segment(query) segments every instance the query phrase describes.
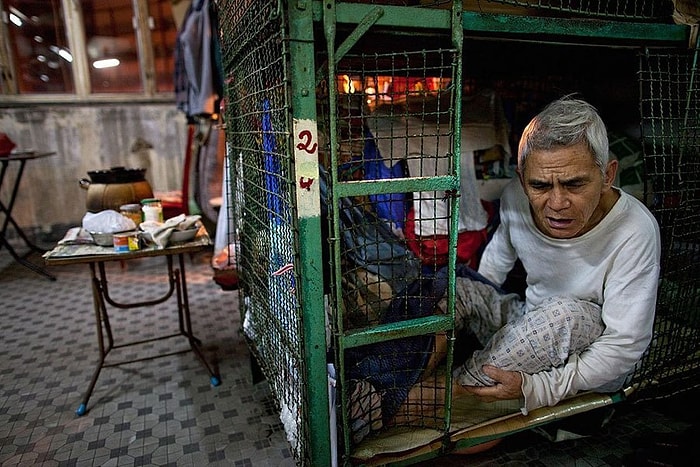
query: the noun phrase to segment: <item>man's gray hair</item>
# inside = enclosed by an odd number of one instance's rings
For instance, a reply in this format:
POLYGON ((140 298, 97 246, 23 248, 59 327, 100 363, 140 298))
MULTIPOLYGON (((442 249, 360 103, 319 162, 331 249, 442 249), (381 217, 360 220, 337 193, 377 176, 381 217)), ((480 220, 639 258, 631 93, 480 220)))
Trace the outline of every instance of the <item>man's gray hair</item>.
POLYGON ((523 132, 518 149, 518 167, 522 172, 527 158, 533 151, 572 146, 582 142, 586 144, 594 158, 595 163, 604 174, 608 161, 609 148, 607 133, 605 125, 595 108, 585 101, 566 96, 551 103, 530 121, 523 132))

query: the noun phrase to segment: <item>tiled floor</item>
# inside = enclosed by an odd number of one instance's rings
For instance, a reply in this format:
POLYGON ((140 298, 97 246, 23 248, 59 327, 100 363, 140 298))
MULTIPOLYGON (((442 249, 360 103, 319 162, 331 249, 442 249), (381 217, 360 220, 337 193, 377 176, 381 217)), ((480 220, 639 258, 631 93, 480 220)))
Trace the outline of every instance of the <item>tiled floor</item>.
MULTIPOLYGON (((188 290, 195 334, 201 339, 206 358, 217 366, 223 383, 213 388, 206 371, 192 352, 102 370, 84 416, 75 415, 97 360, 97 344, 88 266, 78 265, 49 268, 58 278, 53 282, 7 261, 2 250, 3 261, 0 276, 0 465, 13 465, 186 465, 199 466, 294 465, 277 412, 264 382, 252 386, 247 348, 238 330, 237 292, 223 292, 212 280, 207 257, 200 254, 187 262, 188 290)), ((164 258, 152 258, 108 265, 110 292, 126 300, 146 299, 166 289, 159 272, 166 270, 164 258)), ((178 328, 173 301, 144 310, 115 310, 110 316, 116 344, 173 332, 178 328)), ((130 349, 118 349, 108 356, 109 362, 164 350, 188 349, 184 338, 165 340, 130 349)))
MULTIPOLYGON (((294 465, 274 403, 265 383, 252 384, 248 350, 241 335, 236 292, 224 292, 212 281, 206 253, 188 259, 187 274, 194 330, 203 343, 206 358, 217 366, 222 382, 218 387, 211 387, 208 374, 191 352, 102 370, 84 416, 74 414, 94 369, 97 352, 88 267, 83 265, 51 267, 58 280, 51 281, 11 262, 7 252, 0 250, 0 465, 78 466, 167 465, 196 466, 283 466, 294 465)), ((475 456, 448 456, 428 463, 433 466, 479 465, 582 466, 622 465, 623 456, 632 452, 631 439, 651 432, 679 432, 697 420, 697 410, 686 405, 687 397, 680 401, 673 399, 660 404, 620 405, 610 423, 589 438, 553 443, 530 431, 512 436, 490 451, 475 456)), ((164 288, 156 274, 164 268, 164 260, 155 258, 109 265, 110 290, 117 297, 139 299, 164 288)), ((114 312, 111 316, 117 342, 168 332, 177 326, 171 305, 162 304, 141 312, 135 310, 114 312)), ((162 350, 186 348, 183 341, 169 340, 147 345, 137 351, 120 349, 117 356, 128 358, 162 350)))

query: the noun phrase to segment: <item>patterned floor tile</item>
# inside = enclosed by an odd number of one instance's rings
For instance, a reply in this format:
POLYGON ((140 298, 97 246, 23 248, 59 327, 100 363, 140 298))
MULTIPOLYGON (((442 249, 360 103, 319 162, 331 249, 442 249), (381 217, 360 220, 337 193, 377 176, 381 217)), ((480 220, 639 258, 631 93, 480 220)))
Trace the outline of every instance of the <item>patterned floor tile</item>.
MULTIPOLYGON (((270 397, 269 393, 252 386, 247 349, 238 331, 239 321, 236 292, 223 292, 212 280, 208 256, 191 257, 186 264, 190 304, 195 334, 202 340, 205 357, 217 365, 223 381, 219 387, 212 387, 207 372, 192 352, 102 369, 84 415, 78 418, 74 412, 93 373, 97 359, 97 346, 88 268, 81 265, 50 268, 58 280, 51 282, 0 257, 0 336, 0 465, 215 465, 231 465, 242 460, 240 442, 252 447, 248 457, 265 461, 266 451, 254 449, 259 427, 249 425, 246 420, 262 412, 270 397), (227 447, 236 444, 237 450, 228 454, 227 447)), ((167 284, 159 276, 165 265, 154 259, 130 262, 124 267, 118 263, 108 264, 109 293, 118 301, 140 301, 167 292, 167 284)), ((117 344, 178 332, 177 317, 171 303, 167 302, 144 310, 110 310, 110 324, 117 344)), ((147 357, 176 350, 189 350, 186 338, 174 338, 112 351, 107 361, 147 357)), ((289 453, 283 432, 279 429, 269 438, 278 451, 289 453)), ((270 415, 266 421, 269 426, 278 421, 270 415)))

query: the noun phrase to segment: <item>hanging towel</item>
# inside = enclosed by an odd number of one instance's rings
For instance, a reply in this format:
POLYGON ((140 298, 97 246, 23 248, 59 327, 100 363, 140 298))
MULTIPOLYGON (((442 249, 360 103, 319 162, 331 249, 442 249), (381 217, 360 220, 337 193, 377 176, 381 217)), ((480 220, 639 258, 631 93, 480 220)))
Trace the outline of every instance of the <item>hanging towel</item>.
POLYGON ((185 113, 188 117, 199 115, 213 115, 219 113, 219 103, 223 93, 223 67, 221 63, 221 55, 218 28, 218 11, 215 3, 208 0, 194 0, 187 11, 181 28, 177 35, 174 54, 175 67, 174 72, 174 87, 177 108, 185 113))

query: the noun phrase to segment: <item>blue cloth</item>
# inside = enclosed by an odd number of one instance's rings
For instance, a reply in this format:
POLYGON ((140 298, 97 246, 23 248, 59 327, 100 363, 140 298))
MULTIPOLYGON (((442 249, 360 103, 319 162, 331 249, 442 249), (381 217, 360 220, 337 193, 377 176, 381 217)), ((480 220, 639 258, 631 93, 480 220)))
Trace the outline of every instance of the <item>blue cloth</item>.
POLYGON ((261 125, 262 135, 262 143, 264 162, 265 176, 266 204, 268 211, 268 219, 271 225, 278 225, 282 224, 283 220, 288 220, 284 208, 280 183, 281 171, 280 157, 276 152, 276 138, 273 130, 269 100, 265 99, 262 105, 263 109, 261 125))
MULTIPOLYGON (((365 131, 365 144, 363 154, 364 176, 365 180, 377 180, 401 178, 406 176, 405 167, 399 162, 388 168, 384 160, 380 154, 371 131, 365 131)), ((387 194, 372 194, 368 196, 373 203, 378 216, 390 222, 403 231, 408 210, 408 196, 404 193, 391 193, 387 194)))

